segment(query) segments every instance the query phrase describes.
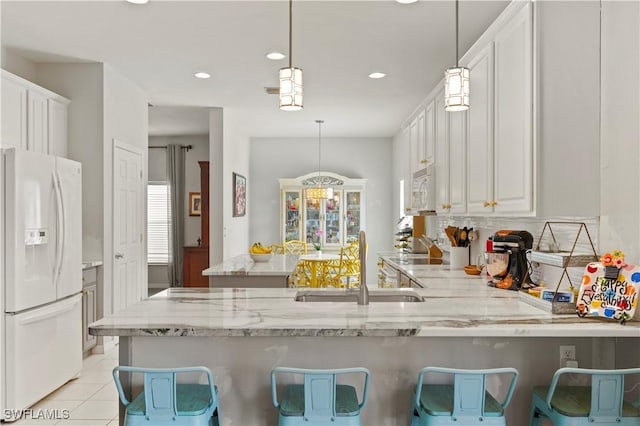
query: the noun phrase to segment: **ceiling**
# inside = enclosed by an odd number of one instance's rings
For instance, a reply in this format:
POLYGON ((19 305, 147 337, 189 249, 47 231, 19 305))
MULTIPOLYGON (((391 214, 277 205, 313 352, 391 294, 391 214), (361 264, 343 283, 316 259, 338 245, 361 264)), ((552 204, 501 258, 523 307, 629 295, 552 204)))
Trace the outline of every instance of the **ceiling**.
MULTIPOLYGON (((396 133, 401 123, 442 78, 444 70, 455 63, 454 1, 426 1, 405 5, 389 0, 368 1, 296 0, 293 5, 293 65, 304 69, 305 108, 297 112, 279 111, 277 95, 266 95, 264 88, 277 86, 278 69, 287 65, 288 60, 270 61, 264 55, 272 51, 288 52, 288 2, 283 0, 243 1, 173 1, 151 0, 147 5, 135 5, 119 0, 97 1, 1 1, 1 45, 34 62, 104 62, 142 88, 154 106, 174 106, 221 107, 239 113, 244 131, 250 137, 286 137, 315 136, 317 119, 324 119, 323 135, 329 137, 390 137, 396 133), (367 78, 372 71, 384 71, 388 77, 378 80, 367 78), (213 78, 202 80, 193 77, 195 71, 207 71, 213 78)), ((508 1, 465 0, 460 2, 460 53, 465 52, 507 5, 508 1)))

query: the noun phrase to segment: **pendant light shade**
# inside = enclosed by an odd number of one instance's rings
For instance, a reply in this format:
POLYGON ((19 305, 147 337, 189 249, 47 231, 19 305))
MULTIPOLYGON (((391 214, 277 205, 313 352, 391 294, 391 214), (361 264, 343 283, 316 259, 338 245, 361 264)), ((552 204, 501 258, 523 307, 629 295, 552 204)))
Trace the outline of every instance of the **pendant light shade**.
POLYGON ((455 1, 455 28, 456 66, 445 70, 445 110, 450 112, 459 111, 463 111, 469 109, 469 69, 464 67, 460 67, 458 63, 459 54, 458 53, 458 0, 455 1))
POLYGON ((329 187, 325 187, 322 183, 321 174, 321 126, 324 121, 322 120, 316 120, 316 124, 317 122, 319 127, 318 140, 318 178, 316 183, 317 185, 305 189, 305 197, 309 199, 317 200, 324 199, 329 199, 333 198, 333 189, 329 187))
POLYGON ((296 111, 303 108, 303 87, 302 68, 292 67, 292 6, 293 0, 289 0, 289 66, 279 70, 279 105, 281 110, 288 111, 296 111))

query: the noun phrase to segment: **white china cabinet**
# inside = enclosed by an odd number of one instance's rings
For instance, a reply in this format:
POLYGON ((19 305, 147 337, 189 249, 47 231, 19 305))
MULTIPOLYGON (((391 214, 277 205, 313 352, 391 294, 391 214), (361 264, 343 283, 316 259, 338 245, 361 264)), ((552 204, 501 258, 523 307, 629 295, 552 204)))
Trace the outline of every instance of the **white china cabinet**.
POLYGON ((311 251, 315 245, 324 248, 338 248, 353 241, 357 241, 360 230, 365 229, 365 197, 366 179, 353 179, 327 172, 321 172, 319 177, 317 172, 295 178, 280 179, 280 231, 282 241, 302 240, 307 242, 311 251), (305 197, 305 188, 317 186, 319 181, 325 186, 333 189, 333 197, 326 199, 312 199, 305 197))

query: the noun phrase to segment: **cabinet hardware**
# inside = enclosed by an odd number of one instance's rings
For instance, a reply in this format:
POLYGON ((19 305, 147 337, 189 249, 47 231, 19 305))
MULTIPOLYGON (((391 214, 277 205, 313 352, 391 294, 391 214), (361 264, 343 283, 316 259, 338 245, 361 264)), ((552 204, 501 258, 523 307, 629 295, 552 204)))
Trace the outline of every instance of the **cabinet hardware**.
POLYGON ((483 203, 484 207, 488 207, 492 205, 492 203, 487 201, 486 201, 483 203))
POLYGON ((427 160, 425 159, 421 160, 420 161, 421 164, 426 164, 427 162, 427 160))
POLYGON ((498 204, 497 201, 495 201, 495 200, 491 202, 491 206, 496 206, 498 204))

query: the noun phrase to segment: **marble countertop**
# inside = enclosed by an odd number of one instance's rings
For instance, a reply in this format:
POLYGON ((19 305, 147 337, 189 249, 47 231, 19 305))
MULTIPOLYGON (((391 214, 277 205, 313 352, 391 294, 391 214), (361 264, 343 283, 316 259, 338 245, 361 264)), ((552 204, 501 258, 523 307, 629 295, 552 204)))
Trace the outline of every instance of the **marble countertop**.
POLYGON ((96 267, 104 265, 102 264, 104 263, 100 260, 83 260, 82 263, 82 268, 83 270, 96 267))
MULTIPOLYGON (((554 315, 520 301, 517 293, 486 286, 480 278, 466 276, 463 271, 449 271, 447 266, 421 265, 407 270, 427 288, 421 289, 406 289, 423 295, 426 301, 416 303, 374 302, 362 307, 353 302, 295 302, 294 297, 298 289, 277 288, 193 289, 171 288, 90 325, 90 333, 96 335, 139 336, 217 336, 240 337, 261 336, 296 337, 355 336, 475 337, 640 337, 640 322, 636 321, 621 325, 616 322, 593 318, 579 318, 573 315, 554 315)), ((386 290, 372 287, 371 292, 386 290)))
POLYGON ((236 256, 204 270, 202 274, 206 276, 248 275, 251 276, 283 276, 291 274, 297 264, 298 258, 294 255, 284 255, 274 254, 268 262, 254 262, 248 253, 236 256))

